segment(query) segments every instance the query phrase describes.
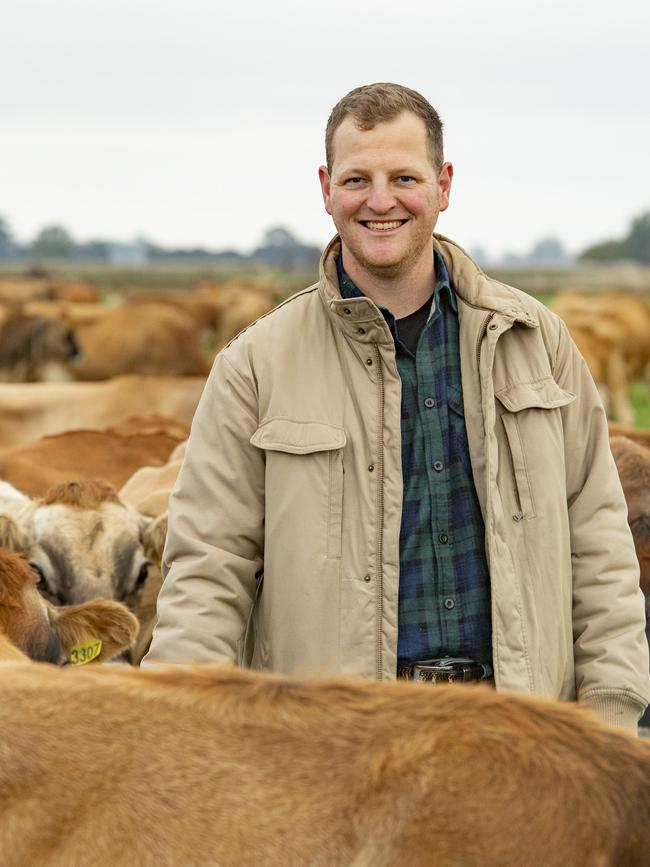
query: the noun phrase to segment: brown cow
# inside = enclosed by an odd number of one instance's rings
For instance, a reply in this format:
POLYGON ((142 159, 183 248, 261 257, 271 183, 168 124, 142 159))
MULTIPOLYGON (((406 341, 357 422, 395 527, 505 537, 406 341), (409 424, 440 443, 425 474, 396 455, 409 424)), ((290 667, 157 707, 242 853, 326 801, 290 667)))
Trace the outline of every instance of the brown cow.
POLYGON ((501 694, 480 686, 353 682, 342 679, 312 683, 209 666, 153 671, 118 670, 102 667, 72 672, 34 665, 8 671, 0 680, 0 845, 4 867, 45 864, 49 867, 95 867, 100 852, 102 864, 116 867, 235 865, 351 867, 647 867, 650 855, 650 745, 607 727, 576 706, 501 694))
POLYGON ((82 352, 82 362, 69 370, 78 380, 102 380, 130 373, 185 376, 206 376, 210 367, 201 350, 200 331, 190 317, 164 304, 134 306, 122 305, 114 307, 98 320, 75 325, 75 336, 82 352))
POLYGON ((44 317, 14 313, 7 316, 0 326, 0 380, 14 382, 31 382, 47 380, 52 365, 60 365, 80 358, 80 349, 69 324, 44 317))
POLYGON ((103 429, 141 413, 163 413, 176 416, 186 421, 191 420, 205 383, 204 378, 182 377, 126 376, 103 382, 79 383, 66 383, 0 384, 0 446, 17 445, 36 440, 43 436, 77 428, 103 429))
POLYGON ((133 643, 138 626, 136 618, 123 606, 117 603, 100 599, 78 605, 57 608, 46 601, 37 589, 38 577, 21 556, 0 547, 0 661, 24 661, 28 658, 58 664, 64 662, 73 645, 89 638, 102 640, 101 649, 96 659, 100 661, 111 659, 133 643))
POLYGON ((40 500, 31 500, 4 482, 0 482, 0 544, 25 555, 34 569, 41 575, 40 589, 47 598, 58 604, 74 604, 98 597, 108 598, 123 602, 135 611, 152 562, 160 559, 166 531, 166 517, 155 520, 123 504, 111 486, 104 482, 84 480, 71 482, 53 488, 40 500))
POLYGON ((118 489, 140 468, 146 466, 159 467, 165 464, 171 453, 188 435, 190 426, 175 419, 176 428, 181 430, 181 435, 173 435, 164 430, 145 430, 141 433, 121 433, 119 429, 95 430, 74 430, 42 438, 36 442, 0 450, 0 477, 31 497, 43 495, 52 487, 72 479, 103 479, 118 489))
POLYGON ((630 384, 632 380, 647 373, 650 357, 650 308, 641 297, 620 292, 587 295, 569 291, 555 295, 551 308, 565 320, 572 336, 586 361, 599 388, 609 414, 626 424, 633 424, 634 413, 629 394, 630 384))
POLYGON ((641 572, 641 587, 646 597, 646 610, 650 620, 650 449, 623 436, 611 436, 610 445, 618 470, 628 509, 628 521, 633 535, 641 572))
POLYGON ((650 449, 650 429, 635 427, 621 424, 617 422, 609 421, 608 425, 610 437, 615 436, 622 436, 650 449))

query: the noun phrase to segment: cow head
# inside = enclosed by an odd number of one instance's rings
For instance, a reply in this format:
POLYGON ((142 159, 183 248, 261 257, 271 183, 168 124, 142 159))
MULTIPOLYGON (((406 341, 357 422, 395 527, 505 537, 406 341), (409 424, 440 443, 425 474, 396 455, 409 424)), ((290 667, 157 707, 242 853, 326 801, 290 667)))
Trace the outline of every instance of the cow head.
POLYGON ((109 660, 133 643, 138 629, 137 619, 120 604, 102 599, 98 599, 78 605, 59 608, 50 604, 37 590, 38 576, 21 556, 0 547, 0 661, 29 659, 59 664, 65 661, 70 649, 76 644, 90 638, 102 640, 102 648, 97 660, 109 660))
POLYGON ((120 601, 132 608, 136 606, 152 562, 160 559, 166 531, 166 516, 152 519, 123 504, 111 486, 107 482, 82 480, 68 482, 53 488, 40 500, 31 500, 16 492, 17 496, 7 496, 7 485, 0 489, 0 511, 0 544, 23 553, 39 577, 39 589, 45 598, 58 605, 78 604, 99 597, 120 601))

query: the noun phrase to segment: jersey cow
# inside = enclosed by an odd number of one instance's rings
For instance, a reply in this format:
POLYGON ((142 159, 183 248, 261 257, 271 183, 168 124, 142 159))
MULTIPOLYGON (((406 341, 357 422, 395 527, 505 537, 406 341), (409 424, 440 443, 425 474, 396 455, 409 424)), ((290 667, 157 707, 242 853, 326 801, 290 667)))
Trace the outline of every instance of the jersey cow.
POLYGON ((205 383, 202 377, 163 377, 135 375, 120 377, 104 382, 74 383, 34 383, 28 384, 0 383, 0 446, 12 446, 34 441, 43 436, 80 428, 103 429, 144 413, 155 413, 176 416, 185 421, 191 421, 205 383))
POLYGON ((153 867, 262 864, 266 867, 401 867, 647 867, 650 848, 650 744, 609 728, 575 706, 501 694, 482 686, 368 683, 340 680, 308 682, 208 666, 151 671, 102 667, 72 672, 33 665, 4 673, 0 681, 0 848, 3 866, 96 867, 98 854, 106 867, 153 867))
POLYGON ((0 450, 0 477, 29 496, 41 496, 50 488, 71 479, 103 479, 117 489, 122 485, 141 467, 160 467, 165 464, 173 450, 188 437, 189 425, 176 423, 176 428, 181 427, 180 431, 170 433, 163 428, 157 430, 144 428, 141 432, 123 432, 118 428, 110 428, 104 431, 90 430, 74 430, 42 438, 36 442, 0 450))
POLYGON ((101 481, 83 480, 68 482, 52 489, 42 498, 33 501, 5 482, 0 482, 0 544, 23 554, 40 577, 39 588, 46 598, 59 605, 76 604, 99 597, 121 601, 135 611, 152 562, 160 559, 166 528, 166 517, 152 519, 123 504, 111 486, 101 481))
POLYGON ((96 661, 108 660, 131 645, 134 640, 138 626, 136 618, 123 606, 115 602, 99 599, 74 606, 56 607, 46 601, 37 588, 38 576, 22 557, 0 547, 0 662, 22 662, 28 659, 59 664, 65 662, 71 649, 76 643, 93 639, 102 642, 96 661))

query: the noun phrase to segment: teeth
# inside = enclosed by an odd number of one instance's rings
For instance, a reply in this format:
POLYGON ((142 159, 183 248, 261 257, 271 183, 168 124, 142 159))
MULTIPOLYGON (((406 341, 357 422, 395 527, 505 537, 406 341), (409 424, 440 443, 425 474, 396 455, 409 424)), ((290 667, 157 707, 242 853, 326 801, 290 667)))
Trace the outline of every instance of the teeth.
POLYGON ((374 230, 387 230, 399 228, 401 224, 401 221, 383 222, 374 222, 366 221, 366 225, 369 229, 374 230))

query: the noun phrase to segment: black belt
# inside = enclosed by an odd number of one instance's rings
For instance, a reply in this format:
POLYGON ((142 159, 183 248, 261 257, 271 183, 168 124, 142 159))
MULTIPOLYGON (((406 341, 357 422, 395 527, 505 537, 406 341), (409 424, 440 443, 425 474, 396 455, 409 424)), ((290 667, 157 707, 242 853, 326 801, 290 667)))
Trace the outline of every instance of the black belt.
POLYGON ((410 679, 418 681, 439 682, 446 683, 490 680, 493 676, 493 671, 491 665, 480 663, 470 658, 444 657, 408 663, 397 662, 397 679, 410 679))

